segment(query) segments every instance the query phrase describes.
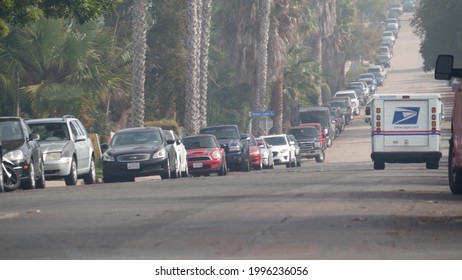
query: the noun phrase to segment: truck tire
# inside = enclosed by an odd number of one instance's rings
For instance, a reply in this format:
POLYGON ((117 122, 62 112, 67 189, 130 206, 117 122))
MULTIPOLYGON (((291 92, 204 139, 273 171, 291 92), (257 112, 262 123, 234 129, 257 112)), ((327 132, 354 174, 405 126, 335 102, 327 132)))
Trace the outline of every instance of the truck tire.
POLYGON ((384 170, 385 168, 385 163, 382 161, 374 161, 374 170, 384 170))
POLYGON ((324 150, 323 150, 320 155, 315 157, 316 162, 319 163, 320 163, 324 162, 325 158, 325 154, 324 150))
POLYGON ((462 194, 462 168, 459 168, 455 166, 453 158, 454 158, 453 146, 451 142, 448 157, 448 173, 449 183, 450 189, 452 193, 458 195, 462 194))

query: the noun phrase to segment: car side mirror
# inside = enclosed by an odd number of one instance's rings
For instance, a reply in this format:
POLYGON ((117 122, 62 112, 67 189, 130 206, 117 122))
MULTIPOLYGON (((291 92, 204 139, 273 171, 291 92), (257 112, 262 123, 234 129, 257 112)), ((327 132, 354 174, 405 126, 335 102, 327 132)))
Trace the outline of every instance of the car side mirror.
POLYGON ((84 135, 78 135, 75 139, 76 142, 81 141, 85 141, 86 140, 86 136, 84 135))
POLYGON ((290 146, 291 145, 295 145, 295 142, 293 141, 289 141, 290 146))
POLYGON ((104 143, 100 144, 101 153, 103 153, 108 150, 109 146, 109 144, 107 143, 104 143))
POLYGON ((175 142, 175 140, 169 139, 165 142, 168 144, 174 144, 175 142))
POLYGON ((39 141, 40 139, 40 135, 36 133, 31 133, 29 136, 29 141, 39 141))
POLYGON ((181 139, 177 139, 176 141, 177 145, 179 145, 183 142, 182 141, 181 139))

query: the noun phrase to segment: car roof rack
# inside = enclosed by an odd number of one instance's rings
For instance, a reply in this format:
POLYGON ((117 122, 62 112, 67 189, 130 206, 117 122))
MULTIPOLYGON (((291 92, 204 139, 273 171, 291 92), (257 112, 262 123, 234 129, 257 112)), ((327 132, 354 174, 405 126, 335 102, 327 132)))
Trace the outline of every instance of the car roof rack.
POLYGON ((65 115, 64 114, 63 119, 70 118, 76 118, 72 115, 65 115))

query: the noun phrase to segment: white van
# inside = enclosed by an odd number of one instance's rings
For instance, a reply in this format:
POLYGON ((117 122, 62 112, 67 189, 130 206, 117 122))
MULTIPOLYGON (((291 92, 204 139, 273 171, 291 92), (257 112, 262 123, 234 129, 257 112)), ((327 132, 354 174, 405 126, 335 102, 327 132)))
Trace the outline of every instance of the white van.
POLYGON ((443 105, 439 94, 381 94, 375 96, 369 105, 370 107, 371 136, 372 150, 371 157, 374 163, 374 169, 385 169, 385 163, 421 163, 425 162, 427 169, 438 169, 441 156, 440 145, 441 136, 440 123, 443 119, 443 105))

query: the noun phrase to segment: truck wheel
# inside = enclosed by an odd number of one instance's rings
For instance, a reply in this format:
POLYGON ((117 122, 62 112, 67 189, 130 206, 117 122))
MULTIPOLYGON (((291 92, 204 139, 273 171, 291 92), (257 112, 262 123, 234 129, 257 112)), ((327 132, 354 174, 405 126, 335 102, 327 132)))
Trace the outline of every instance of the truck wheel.
POLYGON ((448 171, 449 183, 450 189, 452 193, 458 195, 462 194, 462 168, 460 168, 456 167, 453 158, 454 158, 453 145, 451 144, 449 149, 448 164, 448 171))
POLYGON ((439 161, 429 161, 427 162, 426 163, 426 168, 429 169, 438 169, 439 167, 439 161))
POLYGON ((320 163, 324 162, 325 158, 325 154, 324 150, 323 150, 320 155, 315 157, 316 162, 319 163, 320 163))
POLYGON ((374 169, 377 170, 384 170, 385 168, 385 163, 382 161, 374 161, 374 169))

